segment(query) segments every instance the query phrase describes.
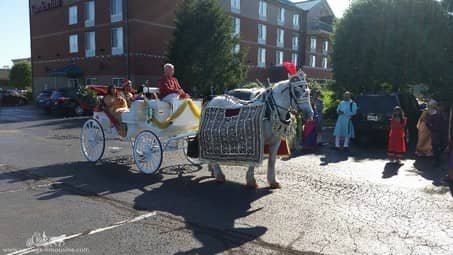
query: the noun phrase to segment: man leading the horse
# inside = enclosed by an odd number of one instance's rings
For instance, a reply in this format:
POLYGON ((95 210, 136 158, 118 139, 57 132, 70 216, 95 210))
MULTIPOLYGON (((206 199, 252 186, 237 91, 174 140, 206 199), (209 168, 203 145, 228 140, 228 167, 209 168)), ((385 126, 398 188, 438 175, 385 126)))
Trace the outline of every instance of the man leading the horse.
POLYGON ((174 67, 172 64, 168 63, 164 65, 164 73, 163 77, 159 80, 160 96, 163 101, 170 103, 172 103, 172 101, 176 99, 180 99, 189 98, 190 96, 184 91, 179 83, 178 79, 174 77, 174 67))

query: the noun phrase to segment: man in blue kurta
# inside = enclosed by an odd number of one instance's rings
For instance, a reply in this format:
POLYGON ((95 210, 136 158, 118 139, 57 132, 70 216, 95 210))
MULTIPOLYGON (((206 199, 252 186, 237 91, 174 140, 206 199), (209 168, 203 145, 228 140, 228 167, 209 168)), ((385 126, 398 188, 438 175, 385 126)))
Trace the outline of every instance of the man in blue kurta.
POLYGON ((344 150, 348 152, 350 139, 355 137, 354 127, 352 123, 351 119, 357 112, 357 106, 355 102, 351 98, 351 92, 345 92, 343 101, 341 101, 337 108, 338 117, 334 132, 335 140, 335 149, 340 150, 340 142, 341 138, 344 138, 344 150))

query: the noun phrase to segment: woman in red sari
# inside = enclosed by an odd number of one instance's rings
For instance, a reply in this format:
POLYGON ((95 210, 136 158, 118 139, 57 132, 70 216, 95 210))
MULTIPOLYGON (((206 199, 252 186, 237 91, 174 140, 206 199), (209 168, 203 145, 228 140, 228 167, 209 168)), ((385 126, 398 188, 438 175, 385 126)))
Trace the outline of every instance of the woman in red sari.
POLYGON ((388 141, 388 155, 391 163, 401 164, 402 155, 406 153, 407 149, 405 138, 405 131, 407 123, 407 119, 405 118, 403 110, 398 106, 393 109, 393 115, 391 119, 391 124, 388 141))

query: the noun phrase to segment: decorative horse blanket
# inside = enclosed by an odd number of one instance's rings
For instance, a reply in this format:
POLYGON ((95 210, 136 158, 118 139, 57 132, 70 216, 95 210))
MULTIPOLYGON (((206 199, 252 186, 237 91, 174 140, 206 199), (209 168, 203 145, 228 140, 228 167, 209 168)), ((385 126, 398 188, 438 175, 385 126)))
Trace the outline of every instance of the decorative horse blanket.
POLYGON ((264 142, 263 135, 263 120, 265 109, 265 105, 261 103, 237 107, 208 106, 203 113, 199 132, 200 138, 200 155, 203 160, 213 161, 230 164, 249 165, 258 165, 262 163, 263 159, 264 142))

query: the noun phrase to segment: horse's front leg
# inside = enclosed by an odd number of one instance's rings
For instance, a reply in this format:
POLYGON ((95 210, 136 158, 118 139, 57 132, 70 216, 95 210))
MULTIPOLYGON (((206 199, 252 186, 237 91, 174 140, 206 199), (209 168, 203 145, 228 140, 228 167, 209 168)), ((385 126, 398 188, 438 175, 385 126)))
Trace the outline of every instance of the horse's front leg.
POLYGON ((215 178, 217 183, 224 183, 226 179, 224 174, 223 174, 219 164, 215 163, 209 163, 208 166, 209 171, 213 174, 215 178))
POLYGON ((268 164, 267 179, 271 189, 277 189, 281 188, 280 184, 279 183, 276 179, 276 170, 275 168, 278 150, 281 142, 280 138, 276 138, 275 142, 271 143, 269 146, 269 155, 268 164))
POLYGON ((249 188, 255 189, 259 187, 258 186, 256 180, 254 176, 254 172, 255 168, 254 166, 249 166, 246 176, 246 186, 249 188))

